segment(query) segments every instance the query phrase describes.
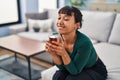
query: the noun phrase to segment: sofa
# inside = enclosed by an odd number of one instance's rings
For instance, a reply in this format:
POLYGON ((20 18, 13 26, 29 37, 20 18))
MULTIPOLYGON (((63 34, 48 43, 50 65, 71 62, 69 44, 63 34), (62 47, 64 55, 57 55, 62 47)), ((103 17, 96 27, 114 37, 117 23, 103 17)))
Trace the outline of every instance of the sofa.
MULTIPOLYGON (((79 29, 79 31, 87 35, 91 40, 92 41, 95 48, 99 57, 100 57, 106 66, 108 71, 108 76, 107 80, 120 80, 120 61, 119 63, 120 57, 120 35, 119 37, 120 31, 120 15, 119 13, 107 12, 88 11, 82 11, 83 17, 83 24, 81 29, 79 29)), ((57 67, 53 65, 54 66, 46 70, 42 71, 41 75, 42 79, 43 80, 52 80, 52 77, 56 70, 58 70, 58 68, 57 67)), ((48 18, 52 18, 54 23, 57 18, 57 13, 58 9, 56 10, 47 10, 48 12, 48 18)), ((29 36, 22 33, 24 32, 19 32, 21 33, 15 33, 18 35, 26 37, 32 39, 38 40, 40 39, 34 38, 38 36, 35 36, 30 37, 31 33, 29 36), (19 35, 22 34, 24 35, 19 35)), ((11 33, 14 34, 13 32, 18 32, 16 31, 20 29, 19 28, 10 26, 10 29, 11 33)), ((52 60, 50 56, 46 53, 44 54, 43 52, 42 57, 43 55, 45 60, 46 59, 48 59, 48 56, 50 61, 50 58, 52 63, 52 60)), ((53 25, 54 30, 53 31, 55 30, 55 22, 53 25)), ((47 37, 49 36, 43 34, 41 34, 47 37)), ((41 56, 36 56, 39 58, 41 58, 41 56)), ((38 37, 41 36, 40 33, 38 37)), ((47 62, 49 60, 46 60, 47 62)), ((24 33, 26 33, 25 31, 24 33)))

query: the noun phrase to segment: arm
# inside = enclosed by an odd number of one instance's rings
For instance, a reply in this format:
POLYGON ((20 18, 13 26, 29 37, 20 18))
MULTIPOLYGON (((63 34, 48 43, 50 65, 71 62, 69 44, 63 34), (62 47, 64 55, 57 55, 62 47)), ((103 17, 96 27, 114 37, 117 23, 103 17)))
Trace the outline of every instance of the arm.
POLYGON ((62 61, 60 56, 56 54, 56 53, 52 48, 51 46, 54 45, 48 41, 47 40, 45 48, 46 52, 47 52, 52 56, 53 60, 55 63, 55 64, 60 65, 62 64, 62 61))
POLYGON ((61 57, 55 54, 56 55, 51 55, 55 64, 60 65, 62 64, 62 60, 61 57))
POLYGON ((76 50, 72 52, 74 53, 69 54, 68 54, 62 45, 62 47, 52 46, 56 49, 55 50, 59 56, 60 55, 62 58, 62 62, 63 60, 64 65, 59 65, 60 68, 60 66, 64 66, 64 68, 66 68, 70 73, 74 75, 75 74, 77 74, 81 72, 81 71, 86 65, 90 56, 91 50, 91 44, 87 42, 83 42, 81 46, 80 44, 80 47, 76 46, 75 48, 76 50), (74 54, 74 57, 70 57, 71 55, 72 54, 73 55, 74 54))
POLYGON ((77 74, 81 72, 82 70, 86 65, 90 56, 91 52, 91 45, 90 44, 86 44, 86 43, 82 45, 78 48, 77 48, 76 52, 75 52, 71 54, 75 54, 75 55, 72 59, 70 63, 68 65, 64 65, 67 70, 72 74, 75 75, 73 74, 77 74))
POLYGON ((52 43, 55 45, 51 45, 51 49, 56 52, 55 53, 55 54, 60 57, 63 64, 62 65, 64 64, 65 65, 69 64, 71 60, 69 55, 66 50, 64 46, 64 44, 53 41, 52 43))

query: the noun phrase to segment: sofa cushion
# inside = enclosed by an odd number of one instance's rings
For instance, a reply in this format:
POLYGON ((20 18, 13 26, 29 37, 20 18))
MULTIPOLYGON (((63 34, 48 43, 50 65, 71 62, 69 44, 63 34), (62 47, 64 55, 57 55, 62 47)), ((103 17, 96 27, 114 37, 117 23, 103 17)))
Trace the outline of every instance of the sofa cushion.
POLYGON ((120 61, 119 63, 120 57, 120 46, 114 45, 115 44, 104 43, 100 43, 95 45, 94 45, 99 57, 100 57, 102 61, 103 61, 107 68, 108 72, 108 80, 120 80, 120 61))
POLYGON ((90 39, 93 44, 95 44, 99 42, 99 41, 92 39, 90 39))
POLYGON ((115 16, 115 14, 110 12, 97 12, 93 11, 95 12, 91 11, 82 11, 83 17, 83 24, 81 29, 79 29, 79 30, 87 35, 93 39, 95 39, 99 41, 107 41, 109 36, 109 34, 113 25, 114 20, 115 16))
POLYGON ((120 32, 120 14, 117 14, 114 25, 113 26, 113 27, 109 40, 110 43, 120 44, 120 34, 119 36, 120 32))
POLYGON ((41 20, 48 19, 48 11, 43 11, 45 12, 35 13, 27 13, 25 14, 26 18, 27 25, 26 30, 27 32, 28 30, 28 19, 30 19, 41 20))
POLYGON ((16 34, 22 32, 26 30, 26 24, 22 23, 24 24, 20 24, 12 25, 8 27, 10 35, 11 34, 16 34))
POLYGON ((26 13, 25 15, 27 19, 32 19, 41 20, 48 19, 48 12, 46 11, 39 13, 26 13))
POLYGON ((52 19, 38 20, 32 19, 28 19, 28 31, 30 32, 34 32, 33 28, 37 28, 38 29, 39 27, 40 31, 38 32, 51 32, 52 30, 51 26, 52 28, 52 23, 53 23, 52 19))

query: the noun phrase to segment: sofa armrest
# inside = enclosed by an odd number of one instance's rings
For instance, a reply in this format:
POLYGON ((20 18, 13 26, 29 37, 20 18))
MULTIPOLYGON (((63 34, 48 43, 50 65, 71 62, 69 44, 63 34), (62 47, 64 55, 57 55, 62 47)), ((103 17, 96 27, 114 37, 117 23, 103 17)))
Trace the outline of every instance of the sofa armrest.
POLYGON ((10 25, 9 30, 10 34, 16 34, 21 32, 25 32, 27 27, 27 25, 25 24, 19 24, 11 26, 10 25))
POLYGON ((39 41, 46 42, 46 40, 48 40, 49 33, 45 32, 37 32, 39 33, 31 32, 20 32, 22 33, 18 33, 17 35, 23 37, 30 39, 39 41))
POLYGON ((42 80, 52 80, 52 78, 53 76, 56 71, 57 70, 59 69, 55 66, 52 67, 46 70, 42 71, 41 76, 42 80))

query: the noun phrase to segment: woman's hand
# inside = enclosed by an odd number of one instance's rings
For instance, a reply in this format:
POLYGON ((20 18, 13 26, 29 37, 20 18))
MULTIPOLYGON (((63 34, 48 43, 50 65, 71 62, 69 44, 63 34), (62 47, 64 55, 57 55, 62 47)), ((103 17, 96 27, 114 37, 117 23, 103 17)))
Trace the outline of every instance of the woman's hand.
POLYGON ((62 56, 66 54, 67 54, 66 49, 65 51, 64 43, 61 38, 57 38, 59 39, 56 41, 52 41, 51 49, 52 48, 51 50, 55 52, 57 55, 62 56))
POLYGON ((64 46, 64 43, 61 38, 57 38, 59 39, 56 41, 49 42, 49 40, 46 44, 46 51, 51 54, 55 63, 60 65, 60 64, 64 63, 65 65, 69 64, 71 60, 64 46))
POLYGON ((46 43, 45 50, 46 48, 46 52, 47 52, 52 56, 53 60, 56 64, 61 65, 62 64, 62 60, 60 56, 56 54, 55 50, 53 48, 54 44, 50 42, 50 41, 49 39, 46 43))
POLYGON ((68 64, 69 64, 71 60, 70 57, 67 52, 65 48, 64 43, 62 40, 63 39, 59 39, 57 42, 53 41, 52 42, 54 45, 51 46, 53 51, 55 51, 56 54, 60 56, 61 56, 63 64, 67 65, 68 64))
POLYGON ((49 39, 46 43, 45 49, 47 53, 48 52, 50 55, 56 55, 54 50, 53 50, 51 46, 53 45, 50 41, 49 39))

